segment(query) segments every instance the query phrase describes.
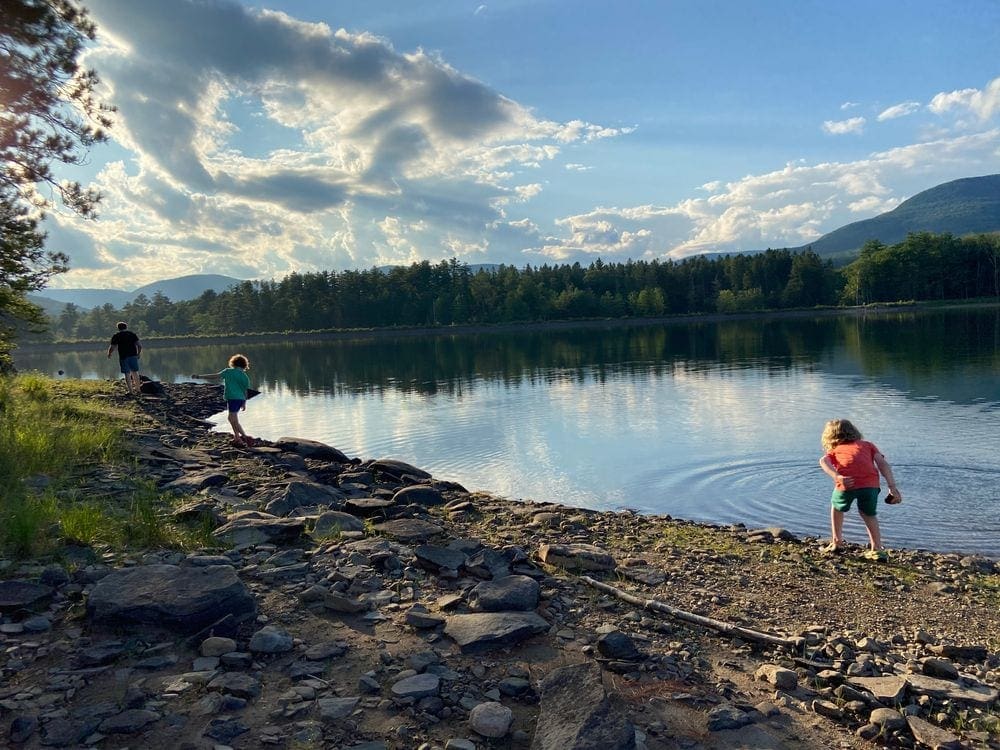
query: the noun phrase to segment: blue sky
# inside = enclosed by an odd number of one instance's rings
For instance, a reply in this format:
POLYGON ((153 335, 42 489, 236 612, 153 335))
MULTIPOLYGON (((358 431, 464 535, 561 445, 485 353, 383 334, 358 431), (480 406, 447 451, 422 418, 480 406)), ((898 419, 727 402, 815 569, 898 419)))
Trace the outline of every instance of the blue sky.
POLYGON ((54 211, 47 222, 51 247, 70 254, 72 271, 56 279, 53 286, 127 288, 190 273, 219 273, 244 278, 279 278, 289 273, 457 258, 467 262, 530 264, 684 257, 705 252, 800 246, 844 224, 886 211, 918 192, 951 179, 1000 172, 1000 5, 993 0, 941 2, 593 2, 589 0, 344 0, 287 0, 261 4, 228 0, 87 0, 100 36, 85 58, 104 81, 106 99, 119 107, 112 143, 93 149, 89 166, 65 174, 99 186, 105 196, 100 220, 88 223, 54 211))

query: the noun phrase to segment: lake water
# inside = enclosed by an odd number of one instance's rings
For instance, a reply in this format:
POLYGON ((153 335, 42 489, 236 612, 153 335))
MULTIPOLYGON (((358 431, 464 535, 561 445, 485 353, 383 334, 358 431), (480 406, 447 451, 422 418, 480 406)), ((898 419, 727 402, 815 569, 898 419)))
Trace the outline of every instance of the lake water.
MULTIPOLYGON (((236 349, 251 357, 253 384, 263 391, 240 417, 250 433, 269 439, 294 436, 320 440, 362 458, 396 457, 463 485, 512 497, 602 509, 627 509, 711 522, 784 527, 798 534, 828 535, 830 482, 818 467, 820 433, 827 418, 849 418, 887 455, 906 501, 879 509, 886 545, 1000 555, 1000 307, 929 312, 903 312, 802 319, 672 323, 646 327, 436 336, 351 341, 176 347, 148 344, 143 355, 143 373, 164 381, 186 380, 186 373, 217 371, 236 349)), ((69 377, 108 378, 118 370, 101 347, 89 351, 20 353, 16 360, 20 369, 64 370, 69 377)), ((849 541, 864 542, 864 528, 853 511, 845 528, 849 541)))

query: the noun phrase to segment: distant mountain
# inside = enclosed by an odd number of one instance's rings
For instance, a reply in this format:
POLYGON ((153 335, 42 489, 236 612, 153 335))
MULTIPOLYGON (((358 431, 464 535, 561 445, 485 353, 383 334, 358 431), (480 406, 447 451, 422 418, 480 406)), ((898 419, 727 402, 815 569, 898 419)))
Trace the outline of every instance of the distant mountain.
POLYGON ((120 308, 137 298, 141 293, 151 300, 158 291, 175 303, 196 298, 208 290, 224 291, 235 284, 241 283, 240 279, 221 275, 209 274, 198 274, 154 282, 130 292, 112 289, 45 289, 43 295, 29 295, 29 300, 40 306, 49 314, 58 315, 66 304, 73 303, 84 309, 88 309, 110 303, 116 308, 120 308))
POLYGON ((852 223, 835 230, 797 250, 809 247, 820 256, 827 257, 855 255, 868 240, 877 239, 888 246, 903 241, 911 232, 949 233, 956 236, 1000 231, 1000 174, 960 179, 942 184, 919 193, 905 201, 891 211, 869 219, 852 223))

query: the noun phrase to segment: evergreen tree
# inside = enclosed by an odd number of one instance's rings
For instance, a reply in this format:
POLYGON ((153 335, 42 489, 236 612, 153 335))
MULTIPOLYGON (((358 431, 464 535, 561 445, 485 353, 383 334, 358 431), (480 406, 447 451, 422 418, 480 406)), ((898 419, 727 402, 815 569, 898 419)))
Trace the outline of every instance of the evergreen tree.
POLYGON ((66 206, 81 216, 93 218, 100 195, 76 182, 58 181, 52 170, 52 163, 81 164, 89 147, 106 139, 104 128, 108 127, 111 109, 100 104, 93 93, 98 81, 96 73, 79 67, 79 57, 87 40, 94 38, 95 28, 85 9, 74 0, 4 0, 0 8, 0 158, 0 360, 0 372, 11 369, 10 352, 18 323, 41 324, 46 320, 39 309, 27 301, 26 294, 43 288, 51 276, 66 270, 67 257, 58 251, 46 251, 39 223, 55 192, 66 206))

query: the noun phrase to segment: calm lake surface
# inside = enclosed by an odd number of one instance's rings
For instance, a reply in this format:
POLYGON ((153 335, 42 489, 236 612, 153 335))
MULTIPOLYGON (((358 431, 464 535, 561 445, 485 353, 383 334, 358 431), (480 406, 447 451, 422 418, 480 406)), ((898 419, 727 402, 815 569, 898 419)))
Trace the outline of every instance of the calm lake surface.
MULTIPOLYGON (((339 341, 164 348, 150 343, 143 352, 143 374, 166 382, 188 380, 187 373, 217 371, 236 350, 250 356, 253 385, 263 391, 240 417, 250 433, 270 440, 291 435, 323 441, 359 458, 398 458, 468 487, 513 497, 601 509, 626 509, 711 522, 784 527, 798 534, 828 535, 830 482, 818 467, 820 433, 827 418, 850 418, 892 463, 905 503, 879 509, 886 545, 1000 555, 1000 307, 928 312, 899 312, 807 319, 672 323, 645 327, 339 341)), ((85 352, 19 352, 17 366, 70 377, 109 378, 118 371, 102 347, 85 352)), ((864 542, 864 528, 853 511, 845 528, 849 541, 864 542)))

